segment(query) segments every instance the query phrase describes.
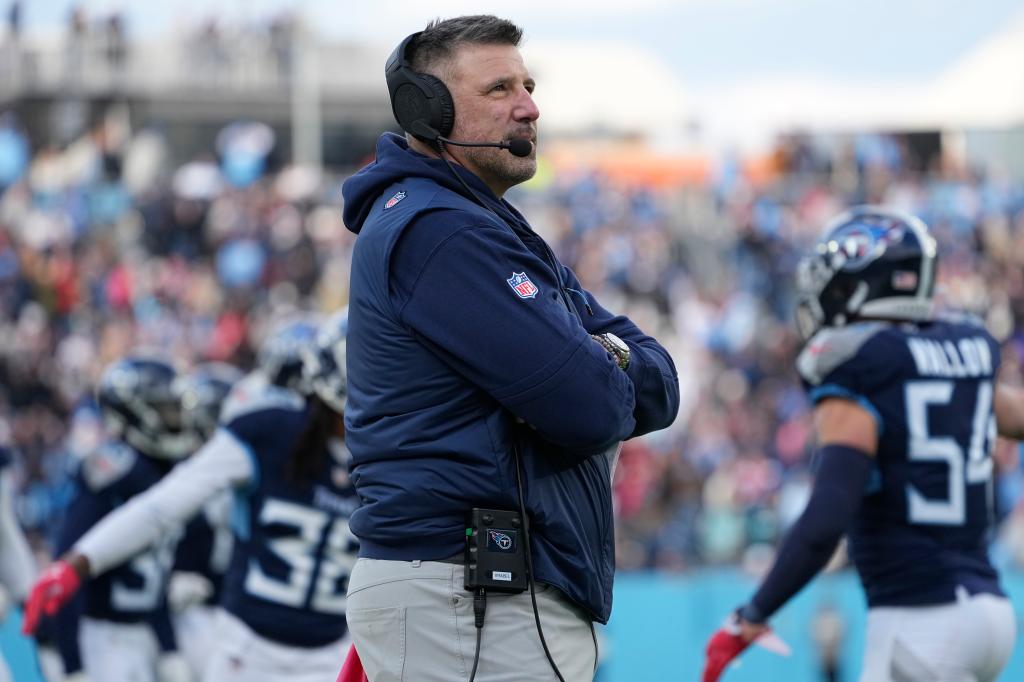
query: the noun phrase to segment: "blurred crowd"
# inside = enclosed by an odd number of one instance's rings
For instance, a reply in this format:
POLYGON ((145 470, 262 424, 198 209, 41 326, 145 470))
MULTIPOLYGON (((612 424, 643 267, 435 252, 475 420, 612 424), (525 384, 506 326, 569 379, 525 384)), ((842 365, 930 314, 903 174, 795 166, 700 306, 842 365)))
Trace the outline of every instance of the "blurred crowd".
POLYGON ((92 399, 92 387, 104 365, 135 348, 158 349, 185 366, 206 360, 225 360, 247 368, 269 324, 296 310, 332 311, 345 303, 352 236, 341 224, 339 182, 322 180, 318 172, 291 168, 266 178, 259 171, 259 143, 262 130, 226 130, 222 166, 212 159, 197 159, 175 169, 166 167, 167 149, 157 133, 127 134, 114 115, 66 148, 43 147, 28 155, 28 142, 10 119, 0 121, 0 444, 8 442, 18 451, 24 497, 20 509, 22 522, 44 540, 65 500, 66 472, 103 437, 92 399))
MULTIPOLYGON (((1005 345, 1004 361, 1012 378, 1022 376, 1024 304, 1024 188, 990 174, 934 165, 922 171, 896 139, 864 135, 826 152, 797 139, 780 146, 770 180, 753 183, 740 165, 723 160, 705 184, 668 188, 621 184, 587 170, 558 171, 548 183, 529 183, 508 195, 607 308, 624 311, 669 347, 679 371, 684 407, 672 428, 625 444, 616 473, 620 568, 680 571, 716 563, 760 564, 801 507, 809 491, 809 407, 792 364, 801 344, 792 323, 794 267, 830 217, 852 203, 883 203, 918 213, 931 225, 941 245, 940 300, 979 313, 1005 345)), ((271 321, 296 310, 331 311, 345 304, 353 236, 341 224, 341 176, 292 166, 268 172, 261 163, 274 141, 258 124, 241 124, 225 132, 210 155, 174 168, 159 133, 130 130, 115 110, 90 132, 63 148, 32 145, 12 118, 0 118, 0 442, 16 449, 22 496, 18 513, 42 552, 67 496, 67 471, 103 437, 90 391, 103 366, 135 347, 159 348, 184 365, 221 359, 247 368, 271 321)), ((998 546, 1003 563, 1024 564, 1024 517, 1016 446, 999 446, 999 512, 1010 517, 998 546)))

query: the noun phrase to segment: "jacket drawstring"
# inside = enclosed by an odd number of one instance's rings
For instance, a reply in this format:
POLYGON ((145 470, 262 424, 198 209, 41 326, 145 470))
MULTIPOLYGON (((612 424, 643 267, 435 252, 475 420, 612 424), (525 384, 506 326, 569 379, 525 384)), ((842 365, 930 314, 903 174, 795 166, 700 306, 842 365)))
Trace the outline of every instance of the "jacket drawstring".
POLYGON ((579 295, 582 299, 585 307, 590 316, 593 316, 594 314, 593 310, 588 301, 585 295, 581 291, 568 287, 564 287, 563 290, 569 292, 579 295))

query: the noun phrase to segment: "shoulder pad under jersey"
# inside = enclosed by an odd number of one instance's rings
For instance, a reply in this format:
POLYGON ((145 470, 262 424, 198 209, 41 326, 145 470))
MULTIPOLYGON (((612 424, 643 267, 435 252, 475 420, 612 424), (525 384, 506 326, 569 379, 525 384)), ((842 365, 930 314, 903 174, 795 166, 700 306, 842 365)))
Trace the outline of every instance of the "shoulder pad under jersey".
POLYGON ((885 323, 871 322, 863 322, 839 327, 827 327, 817 332, 806 345, 797 358, 796 367, 802 379, 812 386, 818 385, 834 370, 854 357, 865 344, 878 333, 888 327, 885 323))
POLYGON ((83 459, 81 467, 83 480, 90 490, 98 492, 118 481, 128 474, 136 462, 138 455, 130 446, 119 442, 109 441, 102 444, 95 450, 83 459))
POLYGON ((272 409, 302 410, 305 405, 305 400, 300 394, 269 383, 264 375, 257 371, 249 374, 235 385, 225 401, 221 411, 220 424, 227 425, 239 418, 260 411, 272 409))

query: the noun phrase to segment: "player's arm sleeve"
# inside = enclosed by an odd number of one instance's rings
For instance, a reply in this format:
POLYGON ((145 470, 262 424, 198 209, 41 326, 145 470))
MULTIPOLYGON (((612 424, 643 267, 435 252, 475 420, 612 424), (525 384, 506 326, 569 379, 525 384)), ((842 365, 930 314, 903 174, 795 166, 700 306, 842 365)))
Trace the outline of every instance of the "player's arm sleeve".
POLYGON ((753 622, 764 622, 802 588, 825 566, 858 510, 873 466, 871 455, 857 449, 841 445, 825 445, 819 452, 819 466, 810 500, 803 512, 786 535, 771 569, 752 599, 740 612, 743 617, 753 622))
POLYGON ((56 647, 63 664, 66 676, 83 670, 79 640, 79 625, 84 609, 84 599, 83 594, 79 593, 52 617, 51 623, 56 647))
POLYGON ((626 372, 632 382, 635 402, 634 415, 636 425, 629 437, 634 437, 668 427, 677 416, 680 402, 677 370, 669 353, 659 342, 639 329, 628 317, 614 314, 604 308, 590 292, 584 290, 573 272, 562 264, 562 273, 570 298, 575 304, 586 329, 591 334, 612 333, 624 341, 630 349, 630 362, 626 372))
MULTIPOLYGON (((55 545, 56 556, 64 554, 93 525, 102 517, 106 508, 103 503, 102 498, 89 488, 81 476, 76 483, 76 490, 65 512, 55 545)), ((80 671, 82 666, 79 644, 79 624, 85 607, 84 594, 80 592, 52 617, 52 630, 55 643, 67 674, 80 671)))
POLYGON ((18 523, 14 508, 15 493, 14 484, 10 471, 0 471, 0 581, 18 602, 23 602, 27 597, 36 572, 35 563, 27 541, 18 523))
POLYGON ((136 496, 107 516, 75 544, 75 549, 89 560, 91 575, 98 575, 116 566, 149 547, 161 537, 170 532, 198 512, 206 501, 227 487, 246 485, 253 476, 252 461, 245 446, 227 430, 222 428, 194 456, 177 466, 155 486, 136 496))
POLYGON ((410 255, 409 243, 397 245, 392 268, 417 267, 408 298, 398 307, 401 320, 454 369, 532 426, 543 439, 587 457, 629 437, 635 431, 635 393, 631 378, 618 367, 564 303, 556 278, 548 265, 527 249, 512 233, 490 226, 458 229, 432 248, 424 262, 422 254, 410 255), (508 282, 517 273, 525 273, 537 290, 519 292, 508 282))

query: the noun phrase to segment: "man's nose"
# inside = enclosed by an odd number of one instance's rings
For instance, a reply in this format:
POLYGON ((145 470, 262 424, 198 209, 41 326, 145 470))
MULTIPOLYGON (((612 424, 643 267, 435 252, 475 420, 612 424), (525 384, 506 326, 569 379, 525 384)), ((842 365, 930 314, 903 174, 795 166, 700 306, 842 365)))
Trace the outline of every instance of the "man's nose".
POLYGON ((517 121, 531 122, 536 120, 541 116, 538 108, 530 93, 526 90, 522 88, 521 93, 514 112, 514 116, 517 121))

